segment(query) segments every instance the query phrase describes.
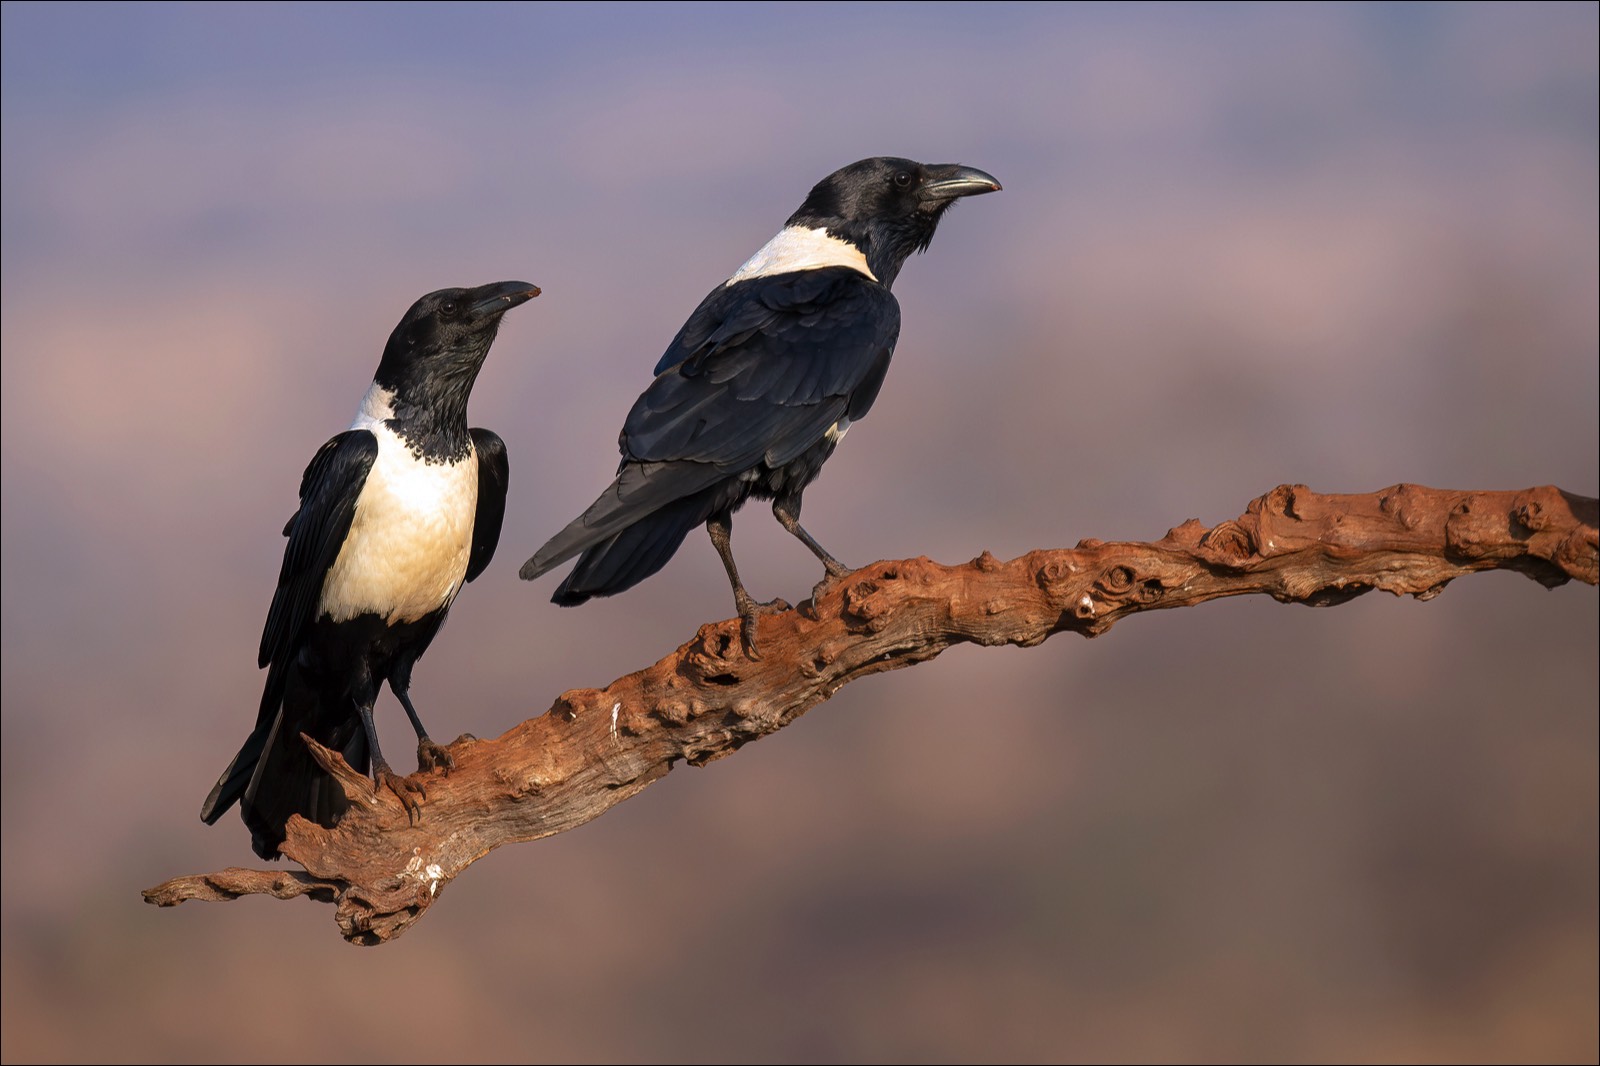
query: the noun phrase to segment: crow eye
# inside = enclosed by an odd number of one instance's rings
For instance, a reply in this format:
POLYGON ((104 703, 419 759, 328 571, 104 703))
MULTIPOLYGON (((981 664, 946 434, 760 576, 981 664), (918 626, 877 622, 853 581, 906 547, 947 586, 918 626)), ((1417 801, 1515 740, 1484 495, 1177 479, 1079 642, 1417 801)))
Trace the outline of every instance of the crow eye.
POLYGON ((455 301, 446 301, 441 305, 440 310, 441 317, 449 318, 453 317, 457 314, 458 306, 455 301))
POLYGON ((893 178, 893 184, 898 188, 903 189, 908 188, 912 181, 912 176, 907 172, 902 171, 896 173, 893 178))

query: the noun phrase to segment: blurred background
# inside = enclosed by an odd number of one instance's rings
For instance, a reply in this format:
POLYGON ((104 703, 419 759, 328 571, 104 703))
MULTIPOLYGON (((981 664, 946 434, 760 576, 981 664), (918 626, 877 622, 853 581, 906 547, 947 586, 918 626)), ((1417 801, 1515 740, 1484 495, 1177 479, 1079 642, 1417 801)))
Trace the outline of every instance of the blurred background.
MULTIPOLYGON (((684 768, 581 830, 481 860, 403 940, 374 951, 344 945, 327 906, 259 899, 155 910, 138 891, 175 875, 256 863, 238 819, 202 826, 199 803, 252 725, 262 680, 254 659, 302 469, 320 443, 349 424, 394 322, 425 291, 516 277, 545 293, 507 318, 471 408, 509 443, 514 485, 498 559, 459 601, 412 690, 434 736, 497 735, 575 686, 597 686, 654 661, 733 608, 716 555, 697 533, 662 574, 620 598, 562 611, 515 569, 610 479, 621 419, 688 311, 781 226, 815 180, 867 154, 970 163, 999 176, 1005 192, 961 204, 896 284, 905 324, 887 387, 806 498, 806 526, 847 563, 925 554, 945 563, 1098 539, 1152 539, 1191 516, 1213 525, 1282 481, 1358 493, 1406 480, 1444 488, 1597 490, 1597 8, 1593 5, 88 5, 6 3, 3 9, 3 1053, 5 1060, 1022 1061, 1594 1061, 1597 1051, 1597 594, 1496 573, 1465 579, 1428 604, 1376 595, 1327 611, 1249 599, 1137 617, 1093 643, 1061 636, 1034 650, 957 648, 933 663, 856 683, 781 733, 704 769, 684 768)), ((804 598, 819 568, 757 505, 736 521, 739 562, 754 595, 804 598)), ((403 713, 387 695, 378 714, 392 750, 409 748, 403 713)))

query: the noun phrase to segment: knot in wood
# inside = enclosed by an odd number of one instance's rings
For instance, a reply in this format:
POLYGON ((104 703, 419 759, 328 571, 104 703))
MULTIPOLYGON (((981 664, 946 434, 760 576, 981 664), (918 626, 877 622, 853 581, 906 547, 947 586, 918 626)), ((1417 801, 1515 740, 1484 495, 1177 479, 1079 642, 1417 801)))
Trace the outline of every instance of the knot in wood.
POLYGON ((700 627, 695 639, 682 656, 683 669, 693 680, 721 685, 733 684, 741 680, 749 662, 745 655, 738 629, 738 622, 707 624, 700 627))
POLYGON ((1258 547, 1255 537, 1249 529, 1235 520, 1228 520, 1220 523, 1205 534, 1198 545, 1208 558, 1225 565, 1239 565, 1258 553, 1258 547))
POLYGON ((1035 574, 1036 583, 1046 592, 1076 577, 1077 567, 1068 559, 1059 555, 1048 560, 1039 567, 1035 574))
MULTIPOLYGON (((893 605, 886 601, 890 598, 879 594, 884 590, 877 579, 869 578, 848 586, 844 592, 844 613, 857 622, 869 632, 879 632, 887 625, 893 605)), ((892 571, 885 571, 883 577, 893 580, 897 575, 892 571)))
POLYGON ((798 669, 802 676, 813 678, 822 676, 832 664, 836 661, 838 654, 837 648, 831 645, 820 645, 813 650, 809 657, 799 664, 798 669))
POLYGON ((1259 498, 1250 505, 1249 511, 1265 514, 1275 514, 1293 518, 1302 517, 1296 510, 1298 492, 1308 491, 1304 485, 1285 485, 1278 486, 1265 496, 1259 498))
POLYGON ((1478 508, 1476 497, 1468 496, 1452 509, 1446 521, 1445 529, 1447 550, 1459 556, 1470 558, 1478 558, 1491 553, 1496 542, 1509 532, 1504 527, 1504 519, 1497 518, 1492 510, 1485 511, 1478 508))
POLYGON ((1159 578, 1150 578, 1139 584, 1132 597, 1134 601, 1142 605, 1153 604, 1164 596, 1165 588, 1159 578))
POLYGON ((689 701, 665 700, 656 704, 650 711, 651 715, 669 725, 676 726, 682 726, 696 716, 696 707, 689 701))
POLYGON ((1594 527, 1579 527, 1563 538, 1550 555, 1551 561, 1563 571, 1558 580, 1553 576, 1550 580, 1538 579, 1549 587, 1554 587, 1565 582, 1568 574, 1593 585, 1600 577, 1600 535, 1594 527))
POLYGON ((1106 597, 1118 599, 1124 598, 1135 589, 1137 581, 1136 574, 1130 566, 1118 565, 1105 570, 1096 581, 1096 586, 1106 597))
POLYGON ((1549 522, 1542 504, 1537 498, 1526 497, 1518 500, 1513 512, 1514 519, 1523 527, 1532 532, 1537 532, 1546 528, 1549 522))
POLYGON ((1412 531, 1419 529, 1432 511, 1430 491, 1414 484, 1400 483, 1381 494, 1379 505, 1381 513, 1393 517, 1405 530, 1412 531))

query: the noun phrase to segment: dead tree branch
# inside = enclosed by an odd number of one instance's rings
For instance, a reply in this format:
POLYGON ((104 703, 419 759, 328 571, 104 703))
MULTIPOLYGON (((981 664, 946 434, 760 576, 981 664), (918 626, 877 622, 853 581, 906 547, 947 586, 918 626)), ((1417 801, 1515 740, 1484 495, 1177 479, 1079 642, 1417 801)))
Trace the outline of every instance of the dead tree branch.
POLYGON ((1600 578, 1600 502, 1549 487, 1503 492, 1456 492, 1403 485, 1364 495, 1320 495, 1302 486, 1283 486, 1251 502, 1243 516, 1208 529, 1191 519, 1154 543, 1081 542, 1075 549, 1035 551, 1005 563, 988 554, 954 567, 921 558, 874 563, 832 586, 820 599, 760 620, 760 661, 742 656, 737 619, 702 626, 694 638, 655 664, 603 688, 562 693, 548 712, 490 740, 463 738, 450 746, 457 766, 449 776, 429 776, 421 821, 412 825, 397 799, 314 744, 319 761, 341 782, 354 805, 334 830, 293 819, 282 852, 306 872, 237 869, 177 878, 145 891, 146 901, 167 907, 189 899, 225 900, 252 893, 333 901, 340 931, 351 942, 376 945, 400 935, 425 913, 443 887, 491 849, 573 829, 642 790, 681 760, 701 765, 779 729, 857 678, 929 660, 956 643, 1032 646, 1061 631, 1098 636, 1123 617, 1143 610, 1184 607, 1227 596, 1264 593, 1282 602, 1330 607, 1375 589, 1429 600, 1465 573, 1494 569, 1516 570, 1548 587, 1600 578))

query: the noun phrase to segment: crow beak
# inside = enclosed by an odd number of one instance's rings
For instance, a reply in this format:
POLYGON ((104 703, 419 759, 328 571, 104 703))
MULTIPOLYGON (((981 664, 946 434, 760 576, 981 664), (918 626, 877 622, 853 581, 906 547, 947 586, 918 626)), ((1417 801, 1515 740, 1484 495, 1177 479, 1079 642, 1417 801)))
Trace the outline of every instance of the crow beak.
POLYGON ((474 291, 471 313, 476 316, 503 313, 539 295, 541 291, 537 286, 521 281, 507 281, 484 286, 474 291))
POLYGON ((993 176, 979 169, 955 164, 939 164, 925 167, 930 179, 922 185, 921 198, 925 200, 940 201, 1001 190, 1002 186, 993 176))

